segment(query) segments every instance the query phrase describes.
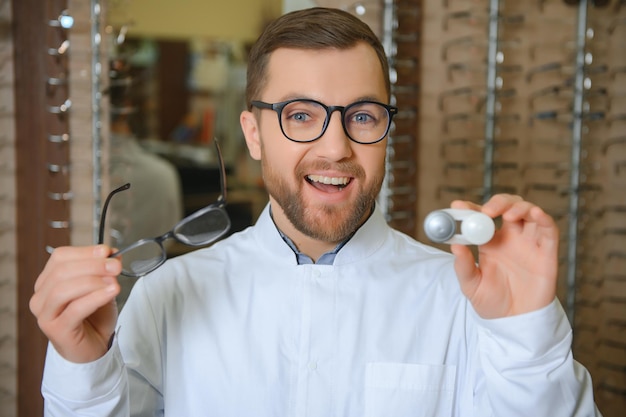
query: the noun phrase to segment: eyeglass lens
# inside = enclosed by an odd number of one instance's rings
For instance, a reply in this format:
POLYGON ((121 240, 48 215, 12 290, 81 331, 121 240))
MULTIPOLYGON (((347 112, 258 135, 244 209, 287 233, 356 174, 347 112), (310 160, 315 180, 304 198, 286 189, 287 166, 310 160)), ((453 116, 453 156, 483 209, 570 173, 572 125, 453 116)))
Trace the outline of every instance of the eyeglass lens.
POLYGON ((122 274, 127 276, 136 277, 142 276, 153 270, 165 261, 166 257, 164 249, 160 243, 154 240, 144 240, 114 255, 121 256, 122 268, 122 274))
MULTIPOLYGON (((310 141, 319 137, 323 132, 328 122, 329 116, 327 109, 320 103, 313 101, 299 100, 288 103, 282 108, 281 117, 281 126, 285 135, 290 139, 296 141, 310 141)), ((373 143, 383 138, 387 133, 390 123, 390 116, 388 110, 381 103, 369 102, 359 102, 346 107, 343 112, 343 125, 349 137, 355 141, 363 143, 373 143)))
POLYGON ((199 212, 197 216, 192 216, 187 218, 182 221, 174 228, 173 232, 177 240, 189 245, 195 246, 207 244, 213 242, 226 232, 230 227, 230 220, 225 210, 220 207, 213 206, 199 212))
POLYGON ((165 261, 167 256, 162 242, 168 238, 173 237, 184 244, 192 246, 201 246, 214 242, 228 231, 231 225, 227 212, 221 206, 211 205, 187 217, 177 224, 172 231, 160 237, 152 239, 144 239, 113 255, 121 257, 123 274, 129 276, 142 276, 155 269, 165 261))

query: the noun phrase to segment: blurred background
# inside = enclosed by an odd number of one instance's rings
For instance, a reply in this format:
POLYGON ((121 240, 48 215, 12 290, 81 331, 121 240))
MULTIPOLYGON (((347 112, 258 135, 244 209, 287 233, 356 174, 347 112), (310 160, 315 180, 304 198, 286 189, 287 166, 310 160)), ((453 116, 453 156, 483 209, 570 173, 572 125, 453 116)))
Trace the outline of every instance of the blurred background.
MULTIPOLYGON (((426 242, 421 223, 428 213, 460 198, 480 202, 499 192, 517 193, 547 209, 561 228, 559 295, 574 329, 574 356, 591 371, 599 409, 608 417, 622 416, 626 406, 626 3, 622 0, 360 0, 234 0, 227 1, 176 0, 0 0, 0 417, 42 416, 40 385, 46 343, 27 307, 35 280, 54 247, 95 243, 103 200, 109 191, 129 181, 132 188, 114 197, 106 224, 106 241, 118 247, 168 231, 180 218, 215 201, 220 194, 218 165, 213 140, 218 139, 226 164, 229 211, 235 232, 253 223, 267 201, 258 165, 248 157, 238 119, 243 108, 247 51, 267 22, 288 11, 316 5, 343 8, 368 23, 384 43, 391 67, 393 102, 399 109, 388 143, 387 177, 378 202, 393 227, 426 242)), ((190 249, 173 243, 166 248, 172 257, 190 249)), ((125 290, 119 300, 121 307, 134 281, 122 278, 125 290)))

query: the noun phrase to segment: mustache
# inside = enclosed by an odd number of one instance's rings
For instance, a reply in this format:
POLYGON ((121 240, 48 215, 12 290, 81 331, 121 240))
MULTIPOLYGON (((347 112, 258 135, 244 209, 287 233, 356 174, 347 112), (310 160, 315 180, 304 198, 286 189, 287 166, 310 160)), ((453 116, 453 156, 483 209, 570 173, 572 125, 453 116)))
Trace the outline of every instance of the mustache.
POLYGON ((365 177, 365 172, 362 166, 350 161, 328 162, 330 161, 319 160, 311 163, 298 165, 296 172, 299 177, 303 177, 314 171, 325 171, 332 170, 341 172, 355 178, 361 178, 365 177))

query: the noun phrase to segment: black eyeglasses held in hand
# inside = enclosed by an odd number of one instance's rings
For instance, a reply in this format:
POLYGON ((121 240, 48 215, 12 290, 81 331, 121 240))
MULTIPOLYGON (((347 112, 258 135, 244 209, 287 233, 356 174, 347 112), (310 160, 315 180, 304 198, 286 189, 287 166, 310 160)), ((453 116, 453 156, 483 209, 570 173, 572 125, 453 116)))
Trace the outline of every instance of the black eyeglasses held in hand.
MULTIPOLYGON (((209 205, 195 212, 181 220, 169 231, 159 237, 142 239, 110 255, 110 257, 119 257, 122 262, 122 275, 133 277, 141 277, 153 271, 162 265, 167 259, 167 254, 162 242, 172 237, 179 242, 189 246, 201 246, 209 244, 219 239, 231 228, 231 222, 225 209, 226 201, 226 180, 225 169, 219 145, 215 139, 219 165, 221 193, 216 202, 209 205)), ((98 243, 103 244, 105 220, 109 202, 114 195, 131 187, 129 182, 111 192, 107 197, 104 204, 100 221, 98 243)))

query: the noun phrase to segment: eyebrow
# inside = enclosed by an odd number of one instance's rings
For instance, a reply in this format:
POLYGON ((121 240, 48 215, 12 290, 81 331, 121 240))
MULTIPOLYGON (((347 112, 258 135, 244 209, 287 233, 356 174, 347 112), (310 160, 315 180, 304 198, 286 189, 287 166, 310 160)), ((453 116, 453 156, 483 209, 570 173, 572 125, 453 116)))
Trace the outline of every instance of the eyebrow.
MULTIPOLYGON (((290 94, 283 97, 276 102, 281 102, 298 99, 314 100, 327 105, 335 105, 333 104, 329 104, 322 100, 318 97, 309 96, 300 94, 290 94)), ((347 105, 357 102, 364 101, 373 101, 382 103, 386 103, 386 100, 370 95, 365 95, 357 98, 353 100, 346 104, 347 105)))

